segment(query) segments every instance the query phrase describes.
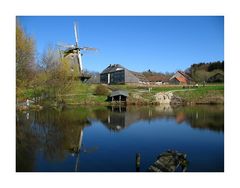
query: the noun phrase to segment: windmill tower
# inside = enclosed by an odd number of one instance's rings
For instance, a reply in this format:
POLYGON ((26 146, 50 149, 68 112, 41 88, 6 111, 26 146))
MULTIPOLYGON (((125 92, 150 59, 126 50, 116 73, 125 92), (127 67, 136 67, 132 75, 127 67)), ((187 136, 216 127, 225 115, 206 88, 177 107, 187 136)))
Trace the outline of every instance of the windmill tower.
POLYGON ((78 34, 77 25, 78 24, 74 23, 74 27, 75 43, 74 45, 59 45, 67 49, 63 50, 63 57, 66 57, 70 55, 73 55, 77 60, 78 65, 79 69, 79 77, 81 81, 83 81, 88 80, 91 76, 84 74, 82 58, 83 54, 82 51, 87 51, 91 50, 94 51, 98 50, 96 48, 88 47, 79 47, 79 43, 78 38, 79 40, 78 34))

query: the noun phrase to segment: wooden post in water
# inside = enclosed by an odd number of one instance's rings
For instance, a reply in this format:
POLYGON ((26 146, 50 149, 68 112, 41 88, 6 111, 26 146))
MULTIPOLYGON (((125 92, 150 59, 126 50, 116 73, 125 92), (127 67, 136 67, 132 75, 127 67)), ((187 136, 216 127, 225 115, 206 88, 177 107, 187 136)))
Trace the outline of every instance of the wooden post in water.
POLYGON ((140 172, 140 153, 136 153, 136 172, 140 172))

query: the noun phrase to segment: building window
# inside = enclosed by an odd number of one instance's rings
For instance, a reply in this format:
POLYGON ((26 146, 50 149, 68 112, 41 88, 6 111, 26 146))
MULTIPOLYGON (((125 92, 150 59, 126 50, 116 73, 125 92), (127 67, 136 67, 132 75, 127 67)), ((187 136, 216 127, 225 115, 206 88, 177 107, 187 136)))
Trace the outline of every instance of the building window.
POLYGON ((111 83, 124 83, 124 71, 117 71, 112 73, 111 74, 111 83))

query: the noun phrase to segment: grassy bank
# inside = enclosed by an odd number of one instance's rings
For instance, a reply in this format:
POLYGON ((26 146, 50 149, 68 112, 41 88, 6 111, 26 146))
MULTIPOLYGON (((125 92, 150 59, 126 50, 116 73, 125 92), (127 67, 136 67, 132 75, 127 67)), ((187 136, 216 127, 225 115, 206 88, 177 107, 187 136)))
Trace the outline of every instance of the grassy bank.
MULTIPOLYGON (((186 104, 190 103, 199 104, 215 104, 213 103, 219 104, 224 103, 224 84, 218 84, 214 85, 199 86, 198 88, 191 88, 185 89, 181 86, 177 85, 169 85, 155 86, 151 86, 151 90, 149 93, 149 86, 127 85, 112 85, 106 86, 110 92, 116 90, 125 90, 129 92, 129 96, 128 101, 129 104, 154 104, 156 103, 154 95, 160 92, 173 92, 177 96, 181 97, 186 104)), ((76 82, 69 91, 68 94, 61 96, 66 103, 74 105, 75 104, 109 104, 106 102, 107 96, 105 95, 96 95, 95 92, 97 84, 93 84, 89 85, 76 82)))
MULTIPOLYGON (((172 92, 176 96, 180 97, 184 102, 186 104, 224 104, 224 84, 218 84, 216 85, 212 85, 200 86, 197 88, 193 88, 191 87, 186 89, 181 86, 177 85, 171 85, 151 86, 151 91, 149 91, 149 86, 129 85, 107 85, 103 86, 110 92, 116 90, 124 90, 129 91, 128 104, 139 105, 160 104, 156 100, 155 95, 160 92, 162 93, 167 92, 172 92)), ((96 89, 100 84, 83 84, 76 80, 66 92, 58 96, 54 99, 49 98, 43 101, 41 105, 48 107, 52 106, 56 106, 62 103, 68 105, 109 105, 109 102, 106 101, 107 97, 107 94, 96 94, 96 89)))
POLYGON ((98 84, 91 84, 91 85, 79 83, 80 82, 75 82, 69 90, 68 93, 61 95, 60 97, 65 103, 70 105, 85 104, 104 104, 106 99, 106 96, 102 95, 96 95, 95 92, 97 85, 98 84))
POLYGON ((183 99, 187 104, 191 103, 198 104, 223 104, 224 102, 224 86, 222 85, 209 85, 211 86, 200 87, 196 89, 191 90, 185 89, 187 90, 177 91, 173 93, 175 94, 183 99))

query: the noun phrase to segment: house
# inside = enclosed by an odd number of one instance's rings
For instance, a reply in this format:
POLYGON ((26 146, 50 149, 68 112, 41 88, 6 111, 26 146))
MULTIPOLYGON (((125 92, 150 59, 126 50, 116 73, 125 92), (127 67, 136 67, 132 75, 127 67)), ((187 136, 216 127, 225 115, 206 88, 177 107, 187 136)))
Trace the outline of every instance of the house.
POLYGON ((112 65, 110 64, 105 70, 104 69, 100 75, 100 83, 111 84, 116 84, 135 83, 144 83, 142 84, 148 83, 148 81, 143 74, 131 71, 118 64, 114 64, 112 65))
POLYGON ((168 83, 168 79, 165 77, 161 75, 149 75, 151 76, 146 76, 146 77, 150 84, 153 84, 160 85, 168 83))
POLYGON ((169 80, 170 83, 172 84, 176 84, 185 85, 189 84, 193 82, 193 79, 188 75, 184 72, 182 71, 177 71, 169 80))
POLYGON ((207 82, 212 83, 216 83, 216 82, 220 83, 224 82, 224 75, 220 73, 216 73, 216 74, 208 78, 207 82))
POLYGON ((188 83, 187 79, 183 77, 173 77, 173 78, 169 80, 170 84, 174 84, 179 85, 177 84, 182 85, 187 85, 188 83))

